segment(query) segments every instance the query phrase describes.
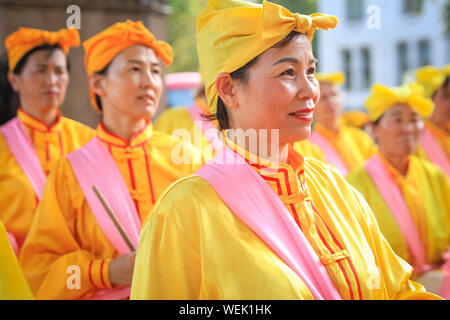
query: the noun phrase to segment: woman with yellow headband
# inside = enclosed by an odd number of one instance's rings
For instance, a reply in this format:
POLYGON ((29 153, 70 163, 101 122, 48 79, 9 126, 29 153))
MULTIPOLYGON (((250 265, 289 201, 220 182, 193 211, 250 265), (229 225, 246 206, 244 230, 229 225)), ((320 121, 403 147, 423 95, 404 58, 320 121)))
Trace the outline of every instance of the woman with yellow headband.
POLYGON ((198 17, 197 26, 198 54, 211 113, 217 116, 226 146, 216 158, 192 175, 176 182, 164 193, 144 223, 137 253, 131 293, 131 299, 375 299, 434 298, 419 285, 409 280, 411 267, 397 257, 381 235, 372 213, 362 197, 342 177, 333 167, 311 158, 305 159, 292 149, 292 143, 308 138, 314 108, 319 96, 319 86, 314 76, 315 60, 312 54, 311 42, 314 30, 336 27, 337 17, 321 14, 307 16, 292 13, 283 7, 266 1, 262 5, 236 0, 210 0, 198 17), (251 148, 255 136, 259 148, 251 148), (242 139, 241 132, 250 133, 242 139))
POLYGON ((129 297, 134 260, 141 224, 164 189, 172 182, 195 171, 198 166, 195 161, 198 155, 192 146, 153 130, 150 119, 158 106, 163 89, 161 60, 168 66, 172 60, 171 47, 165 42, 157 41, 153 35, 142 23, 129 21, 117 23, 92 37, 83 43, 92 103, 103 116, 97 128, 97 136, 81 148, 60 160, 51 175, 20 258, 20 262, 31 288, 37 299, 120 299, 129 297))
POLYGON ((3 83, 6 87, 0 90, 1 94, 14 104, 11 116, 0 128, 0 219, 5 225, 10 235, 11 241, 17 253, 27 235, 37 206, 41 198, 47 176, 58 159, 82 146, 94 136, 95 131, 79 123, 61 116, 60 107, 64 101, 69 80, 68 65, 68 56, 69 48, 79 46, 79 35, 77 29, 63 29, 57 32, 51 32, 37 29, 21 28, 5 38, 8 57, 7 73, 2 75, 10 80, 3 83))
POLYGON ((416 81, 424 86, 426 96, 431 98, 434 104, 434 110, 425 122, 425 129, 419 141, 420 145, 415 154, 432 162, 441 168, 450 178, 450 64, 445 67, 440 69, 430 66, 424 67, 416 71, 416 81))
POLYGON ((374 154, 375 150, 372 139, 363 131, 357 128, 351 127, 344 124, 341 118, 342 110, 339 85, 345 82, 345 75, 342 73, 326 73, 324 74, 317 74, 316 77, 320 85, 320 98, 315 111, 315 117, 314 128, 309 140, 318 146, 325 153, 325 161, 335 166, 341 174, 345 176, 352 170, 360 166, 367 159, 374 154))
POLYGON ((450 181, 443 171, 433 164, 412 154, 418 145, 419 136, 423 127, 423 118, 431 113, 433 106, 431 101, 424 97, 422 87, 414 83, 397 88, 390 88, 377 84, 372 88, 372 92, 366 101, 366 106, 369 112, 373 134, 379 146, 379 153, 368 160, 364 165, 348 175, 347 180, 365 197, 376 217, 384 236, 398 255, 414 266, 414 276, 416 277, 430 270, 437 268, 442 264, 443 254, 447 249, 450 242, 450 181))

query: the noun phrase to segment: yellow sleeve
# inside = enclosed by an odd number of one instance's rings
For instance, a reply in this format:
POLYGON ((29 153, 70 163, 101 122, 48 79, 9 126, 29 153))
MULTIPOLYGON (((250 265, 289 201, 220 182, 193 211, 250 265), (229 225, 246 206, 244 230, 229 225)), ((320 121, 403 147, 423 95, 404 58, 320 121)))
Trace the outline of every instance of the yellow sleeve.
POLYGON ((440 300, 441 298, 433 294, 426 292, 423 286, 411 280, 412 271, 412 267, 399 257, 394 252, 386 240, 381 232, 374 216, 364 198, 356 189, 352 188, 354 194, 359 202, 362 212, 360 224, 367 241, 372 249, 378 270, 379 281, 382 281, 386 290, 385 295, 391 300, 440 300))
POLYGON ((29 300, 34 298, 29 287, 20 268, 16 257, 10 245, 6 230, 2 222, 0 220, 0 300, 29 300))
POLYGON ((67 160, 63 158, 58 162, 48 178, 41 201, 37 209, 31 228, 20 255, 20 264, 31 288, 37 299, 74 299, 88 297, 98 288, 112 288, 108 275, 108 268, 110 259, 98 259, 88 251, 81 249, 79 242, 83 241, 78 236, 75 228, 77 216, 72 205, 73 201, 71 194, 71 184, 75 183, 73 173, 67 160))

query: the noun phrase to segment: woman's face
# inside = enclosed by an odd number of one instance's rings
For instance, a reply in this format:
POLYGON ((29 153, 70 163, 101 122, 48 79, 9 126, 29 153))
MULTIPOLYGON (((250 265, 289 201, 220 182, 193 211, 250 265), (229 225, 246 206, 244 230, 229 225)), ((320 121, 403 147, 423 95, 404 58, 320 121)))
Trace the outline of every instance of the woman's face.
POLYGON ((387 110, 380 120, 378 125, 372 127, 374 137, 378 143, 381 152, 386 156, 407 156, 413 153, 416 149, 419 137, 424 127, 423 121, 420 115, 407 104, 396 104, 396 105, 387 110))
POLYGON ((310 41, 306 36, 302 35, 295 38, 282 48, 270 48, 259 56, 255 64, 250 66, 248 84, 237 84, 236 91, 237 108, 230 108, 231 120, 232 129, 240 128, 245 130, 252 129, 279 129, 280 145, 306 139, 310 135, 314 109, 319 97, 319 85, 314 76, 316 60, 313 55, 310 41))
POLYGON ((340 97, 339 87, 338 86, 328 82, 321 82, 320 85, 320 99, 318 103, 316 108, 315 115, 316 120, 327 127, 333 127, 338 118, 340 117, 342 109, 340 97))
POLYGON ((159 104, 163 88, 162 73, 162 69, 157 57, 152 49, 143 45, 134 45, 125 49, 114 58, 108 68, 106 74, 102 77, 100 86, 101 90, 95 92, 101 96, 102 106, 104 112, 112 111, 133 118, 150 118, 154 115, 159 104))
POLYGON ((20 99, 21 106, 26 110, 35 110, 44 111, 60 107, 64 101, 68 85, 69 79, 67 68, 67 58, 62 50, 58 48, 51 52, 44 50, 40 50, 33 53, 29 56, 20 74, 9 73, 9 79, 14 90, 18 92, 20 99))

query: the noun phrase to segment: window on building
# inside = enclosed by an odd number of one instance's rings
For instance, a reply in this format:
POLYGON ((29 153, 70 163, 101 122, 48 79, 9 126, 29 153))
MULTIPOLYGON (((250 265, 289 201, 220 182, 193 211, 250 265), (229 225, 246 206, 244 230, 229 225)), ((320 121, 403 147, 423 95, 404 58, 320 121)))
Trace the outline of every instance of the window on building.
POLYGON ((351 58, 351 52, 348 50, 343 50, 342 53, 342 61, 343 69, 345 74, 346 80, 344 85, 344 89, 350 91, 353 89, 353 82, 351 68, 352 63, 351 58))
POLYGON ((347 18, 349 21, 353 21, 362 20, 363 18, 363 0, 347 0, 346 3, 346 14, 347 18))
POLYGON ((422 12, 423 6, 423 0, 403 0, 403 12, 406 13, 415 14, 419 14, 422 12))
POLYGON ((372 85, 372 78, 371 57, 371 53, 369 48, 361 48, 360 55, 361 53, 361 70, 362 88, 365 89, 369 89, 372 85))
POLYGON ((431 64, 431 60, 430 41, 426 39, 419 41, 418 45, 419 61, 419 67, 425 66, 431 64))
POLYGON ((403 42, 402 42, 397 45, 397 63, 398 67, 397 80, 398 85, 402 85, 404 77, 409 68, 408 57, 408 47, 407 43, 403 42))

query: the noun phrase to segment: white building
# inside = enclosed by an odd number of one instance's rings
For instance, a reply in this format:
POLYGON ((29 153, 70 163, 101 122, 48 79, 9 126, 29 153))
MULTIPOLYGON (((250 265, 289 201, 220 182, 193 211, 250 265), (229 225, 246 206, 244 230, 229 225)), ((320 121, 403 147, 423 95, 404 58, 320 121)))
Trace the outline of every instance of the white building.
POLYGON ((414 70, 422 66, 430 64, 440 67, 450 63, 450 37, 445 35, 446 23, 444 13, 447 0, 318 0, 318 11, 339 17, 339 23, 336 29, 325 32, 318 32, 318 64, 319 72, 328 72, 341 71, 345 72, 347 79, 345 86, 344 105, 346 110, 353 109, 361 109, 372 85, 377 82, 390 86, 397 86, 410 79, 414 70))

